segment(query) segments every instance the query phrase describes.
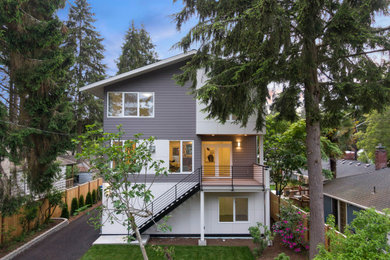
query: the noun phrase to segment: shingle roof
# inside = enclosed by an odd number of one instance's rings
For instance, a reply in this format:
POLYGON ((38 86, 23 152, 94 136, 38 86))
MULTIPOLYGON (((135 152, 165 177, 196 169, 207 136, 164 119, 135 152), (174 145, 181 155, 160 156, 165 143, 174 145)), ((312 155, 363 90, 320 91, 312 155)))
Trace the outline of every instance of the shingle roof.
MULTIPOLYGON (((337 178, 341 178, 365 173, 369 173, 375 171, 375 165, 371 164, 368 164, 361 162, 353 160, 338 160, 337 163, 337 178)), ((322 163, 322 168, 325 169, 330 170, 330 164, 329 160, 323 160, 322 163)), ((302 172, 304 175, 308 175, 307 170, 303 170, 302 172)))
POLYGON ((324 194, 357 204, 367 207, 374 207, 381 212, 385 208, 390 208, 390 168, 385 168, 385 169, 369 171, 369 172, 351 176, 336 179, 328 181, 324 184, 324 194))

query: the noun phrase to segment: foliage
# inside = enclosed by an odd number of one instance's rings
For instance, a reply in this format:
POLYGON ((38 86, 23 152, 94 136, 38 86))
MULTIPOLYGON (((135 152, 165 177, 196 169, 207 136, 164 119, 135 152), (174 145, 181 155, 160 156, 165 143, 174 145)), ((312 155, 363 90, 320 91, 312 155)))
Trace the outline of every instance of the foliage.
POLYGON ((58 155, 62 154, 69 147, 70 141, 68 134, 72 126, 72 115, 66 95, 66 78, 68 70, 72 63, 72 57, 63 47, 66 29, 55 13, 58 9, 64 7, 65 0, 50 0, 30 1, 8 0, 0 2, 0 23, 2 32, 1 37, 0 52, 6 57, 4 61, 8 67, 10 79, 17 95, 17 114, 10 120, 17 123, 13 128, 11 136, 13 152, 17 153, 22 162, 27 164, 25 169, 30 190, 37 194, 50 190, 54 178, 59 172, 59 168, 55 161, 58 155))
POLYGON ((89 207, 89 205, 85 205, 83 206, 78 208, 73 215, 74 216, 76 216, 81 212, 85 210, 89 207))
POLYGON ((20 218, 20 223, 21 223, 23 227, 23 231, 26 232, 30 231, 32 222, 37 219, 39 211, 38 210, 40 206, 40 202, 36 201, 34 201, 32 197, 29 197, 29 198, 25 204, 22 212, 22 216, 20 218))
POLYGON ((87 207, 91 207, 93 204, 92 200, 92 196, 91 192, 88 192, 86 196, 85 204, 89 206, 87 207))
MULTIPOLYGON (((105 78, 105 74, 106 66, 103 62, 104 56, 104 47, 102 43, 103 39, 97 31, 94 25, 95 21, 90 5, 87 0, 76 0, 70 8, 68 21, 66 23, 69 32, 66 41, 66 48, 72 53, 75 58, 75 63, 70 69, 68 80, 69 84, 69 98, 72 99, 72 104, 74 115, 75 126, 71 131, 76 137, 85 131, 85 126, 94 123, 101 125, 103 116, 103 101, 86 92, 80 92, 79 89, 84 86, 95 82, 105 78)), ((77 151, 80 152, 80 147, 77 147, 77 151)))
POLYGON ((125 41, 122 47, 122 51, 118 61, 117 60, 118 74, 120 74, 153 63, 157 61, 157 53, 154 51, 155 45, 153 45, 149 34, 142 25, 140 29, 135 28, 133 20, 131 25, 125 36, 125 41))
POLYGON ((69 219, 69 212, 68 208, 67 203, 64 203, 63 208, 62 206, 61 216, 62 218, 66 218, 69 219))
POLYGON ((309 247, 304 241, 304 233, 308 229, 304 226, 304 222, 307 216, 301 211, 290 204, 286 205, 287 206, 282 206, 280 212, 279 216, 280 220, 274 224, 272 228, 274 232, 280 235, 283 243, 291 249, 294 249, 295 252, 299 252, 303 249, 309 249, 309 247))
POLYGON ((98 197, 98 201, 101 201, 103 198, 103 188, 102 187, 98 187, 98 192, 97 193, 98 197))
POLYGON ((290 260, 290 257, 288 256, 284 253, 280 253, 277 257, 274 258, 274 260, 290 260))
POLYGON ((266 134, 264 138, 264 150, 266 165, 271 167, 270 174, 271 181, 275 183, 275 187, 279 195, 281 195, 291 178, 294 172, 300 173, 302 169, 306 167, 306 153, 305 140, 306 136, 305 131, 305 124, 304 119, 294 123, 290 123, 286 121, 278 121, 277 118, 278 114, 266 116, 266 134))
MULTIPOLYGON (((59 190, 53 189, 46 194, 46 198, 48 201, 48 207, 43 214, 44 220, 43 222, 47 224, 54 213, 57 207, 58 206, 62 207, 64 203, 63 204, 62 198, 63 200, 63 192, 62 192, 59 190)), ((43 205, 42 205, 40 209, 42 209, 43 205)))
MULTIPOLYGON (((140 249, 145 259, 147 258, 146 254, 136 222, 136 219, 150 217, 152 213, 148 207, 153 197, 150 189, 154 181, 146 183, 145 178, 139 177, 150 172, 154 172, 156 176, 167 174, 167 170, 162 167, 163 161, 153 159, 150 147, 154 144, 154 140, 153 136, 140 141, 140 134, 136 135, 130 140, 123 140, 124 133, 119 125, 117 133, 105 133, 100 129, 94 129, 94 126, 90 126, 87 133, 81 137, 78 142, 82 142, 82 153, 77 156, 90 161, 93 169, 99 170, 98 171, 108 185, 105 191, 105 195, 112 203, 112 207, 108 208, 104 205, 105 214, 111 222, 116 221, 125 226, 130 234, 134 234, 139 242, 140 249), (115 216, 120 213, 125 217, 121 220, 115 216)), ((129 241, 133 236, 129 236, 129 241)))
POLYGON ((97 193, 95 189, 92 191, 92 204, 98 203, 97 202, 97 193))
POLYGON ((390 106, 382 113, 375 111, 366 115, 364 121, 367 125, 366 131, 361 131, 357 133, 358 143, 357 142, 358 147, 364 150, 367 154, 368 158, 374 161, 375 159, 375 150, 379 143, 386 147, 390 147, 390 106))
POLYGON ((253 243, 256 244, 256 248, 254 250, 254 255, 257 257, 261 256, 267 247, 269 243, 269 242, 273 240, 273 234, 271 230, 265 225, 259 222, 257 222, 256 226, 252 226, 248 229, 250 234, 253 239, 253 243))
MULTIPOLYGON (((253 256, 250 250, 247 246, 204 246, 206 247, 198 246, 173 246, 175 253, 175 259, 212 259, 235 260, 253 260, 253 256)), ((81 259, 84 260, 107 259, 123 260, 132 259, 142 259, 142 255, 136 246, 128 245, 93 245, 81 259)), ((150 245, 146 245, 146 249, 150 260, 161 260, 162 258, 159 254, 152 249, 150 245)))
POLYGON ((66 179, 72 178, 72 177, 76 176, 79 172, 79 168, 72 165, 73 166, 66 166, 66 172, 65 170, 66 179), (73 172, 72 170, 73 168, 73 172))
POLYGON ((151 245, 151 249, 156 252, 157 255, 161 257, 163 257, 168 260, 172 260, 174 259, 175 251, 174 246, 165 246, 151 245))
POLYGON ((73 198, 71 204, 71 208, 70 215, 73 216, 73 215, 79 207, 78 200, 77 198, 73 198))
MULTIPOLYGON (((355 259, 359 260, 368 259, 389 259, 390 246, 388 243, 387 237, 390 230, 390 210, 384 210, 384 214, 378 213, 372 208, 366 210, 362 210, 354 213, 356 217, 348 228, 344 234, 345 236, 336 234, 335 228, 329 230, 327 233, 330 239, 330 249, 328 252, 323 245, 320 248, 320 252, 315 259, 355 259)), ((329 224, 334 228, 334 217, 329 218, 329 224)))
MULTIPOLYGON (((387 0, 357 1, 340 1, 336 0, 318 1, 306 0, 228 1, 206 1, 184 0, 183 8, 174 17, 178 29, 194 17, 199 21, 176 45, 186 51, 191 49, 195 43, 199 50, 183 68, 183 73, 175 77, 180 86, 191 80, 191 90, 204 106, 209 118, 214 118, 224 123, 231 114, 237 116, 237 123, 246 126, 251 115, 256 117, 256 130, 263 130, 266 104, 269 94, 268 85, 277 84, 281 90, 272 108, 280 112, 281 117, 291 120, 297 119, 297 108, 304 104, 304 113, 306 120, 306 144, 307 164, 312 195, 310 203, 311 213, 310 244, 315 245, 325 242, 322 193, 323 189, 321 167, 320 138, 321 128, 325 113, 327 120, 340 121, 344 111, 352 108, 356 114, 366 113, 373 109, 381 110, 389 101, 390 78, 388 59, 375 60, 371 54, 390 51, 390 27, 376 26, 375 15, 379 13, 388 15, 389 4, 387 0), (197 88, 197 73, 201 69, 206 72, 206 82, 201 88, 197 88)), ((315 246, 310 249, 310 258, 314 257, 316 250, 315 246)))
POLYGON ((79 208, 83 207, 85 204, 84 197, 85 196, 81 195, 80 194, 78 202, 79 208))

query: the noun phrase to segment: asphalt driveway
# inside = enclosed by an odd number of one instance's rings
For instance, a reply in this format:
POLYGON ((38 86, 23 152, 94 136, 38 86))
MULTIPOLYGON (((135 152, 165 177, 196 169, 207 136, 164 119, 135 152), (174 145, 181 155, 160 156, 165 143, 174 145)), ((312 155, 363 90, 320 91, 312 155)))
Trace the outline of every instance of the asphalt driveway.
MULTIPOLYGON (((99 237, 99 230, 96 230, 86 222, 92 216, 86 214, 55 233, 50 235, 43 240, 39 242, 13 259, 22 260, 49 260, 53 259, 58 260, 73 260, 80 259, 91 246, 94 241, 99 237)), ((93 211, 90 213, 97 213, 93 211)))

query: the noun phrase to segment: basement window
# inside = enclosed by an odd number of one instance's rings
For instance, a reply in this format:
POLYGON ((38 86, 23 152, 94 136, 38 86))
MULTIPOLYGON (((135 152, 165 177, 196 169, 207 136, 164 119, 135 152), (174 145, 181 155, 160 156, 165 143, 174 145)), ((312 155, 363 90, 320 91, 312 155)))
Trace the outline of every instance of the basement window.
POLYGON ((247 222, 248 220, 248 198, 244 198, 224 197, 220 197, 219 200, 219 222, 247 222))

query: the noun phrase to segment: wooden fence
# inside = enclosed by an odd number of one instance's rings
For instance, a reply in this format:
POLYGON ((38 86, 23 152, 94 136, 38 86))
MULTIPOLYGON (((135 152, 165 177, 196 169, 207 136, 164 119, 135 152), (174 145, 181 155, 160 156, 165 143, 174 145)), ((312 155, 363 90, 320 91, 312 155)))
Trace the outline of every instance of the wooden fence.
MULTIPOLYGON (((270 195, 270 204, 271 210, 270 208, 271 217, 274 221, 278 221, 279 219, 279 197, 275 194, 271 192, 270 195)), ((309 232, 310 226, 308 221, 309 219, 310 214, 295 206, 293 207, 295 207, 300 211, 307 216, 303 222, 305 228, 306 226, 307 230, 305 233, 304 240, 305 242, 309 242, 309 237, 310 233, 309 232)), ((288 201, 284 199, 280 199, 280 202, 281 206, 285 206, 289 204, 289 202, 288 201)), ((328 249, 330 241, 328 237, 326 237, 325 242, 325 248, 328 249)), ((325 224, 324 228, 326 233, 331 227, 330 226, 325 224)), ((341 233, 337 231, 335 232, 339 235, 345 236, 341 233)))
MULTIPOLYGON (((23 216, 23 207, 19 213, 8 217, 3 217, 0 211, 0 245, 8 238, 20 236, 23 232, 23 226, 20 220, 23 216)), ((64 201, 68 206, 69 211, 71 207, 71 202, 74 197, 78 199, 80 195, 83 195, 85 200, 87 193, 97 189, 103 182, 102 178, 97 179, 76 187, 71 188, 64 191, 64 201)), ((36 223, 37 219, 44 219, 42 217, 45 213, 49 206, 47 200, 45 199, 41 208, 41 212, 38 212, 38 218, 30 224, 32 227, 36 223)), ((60 207, 57 207, 52 217, 60 217, 62 211, 60 207)))

